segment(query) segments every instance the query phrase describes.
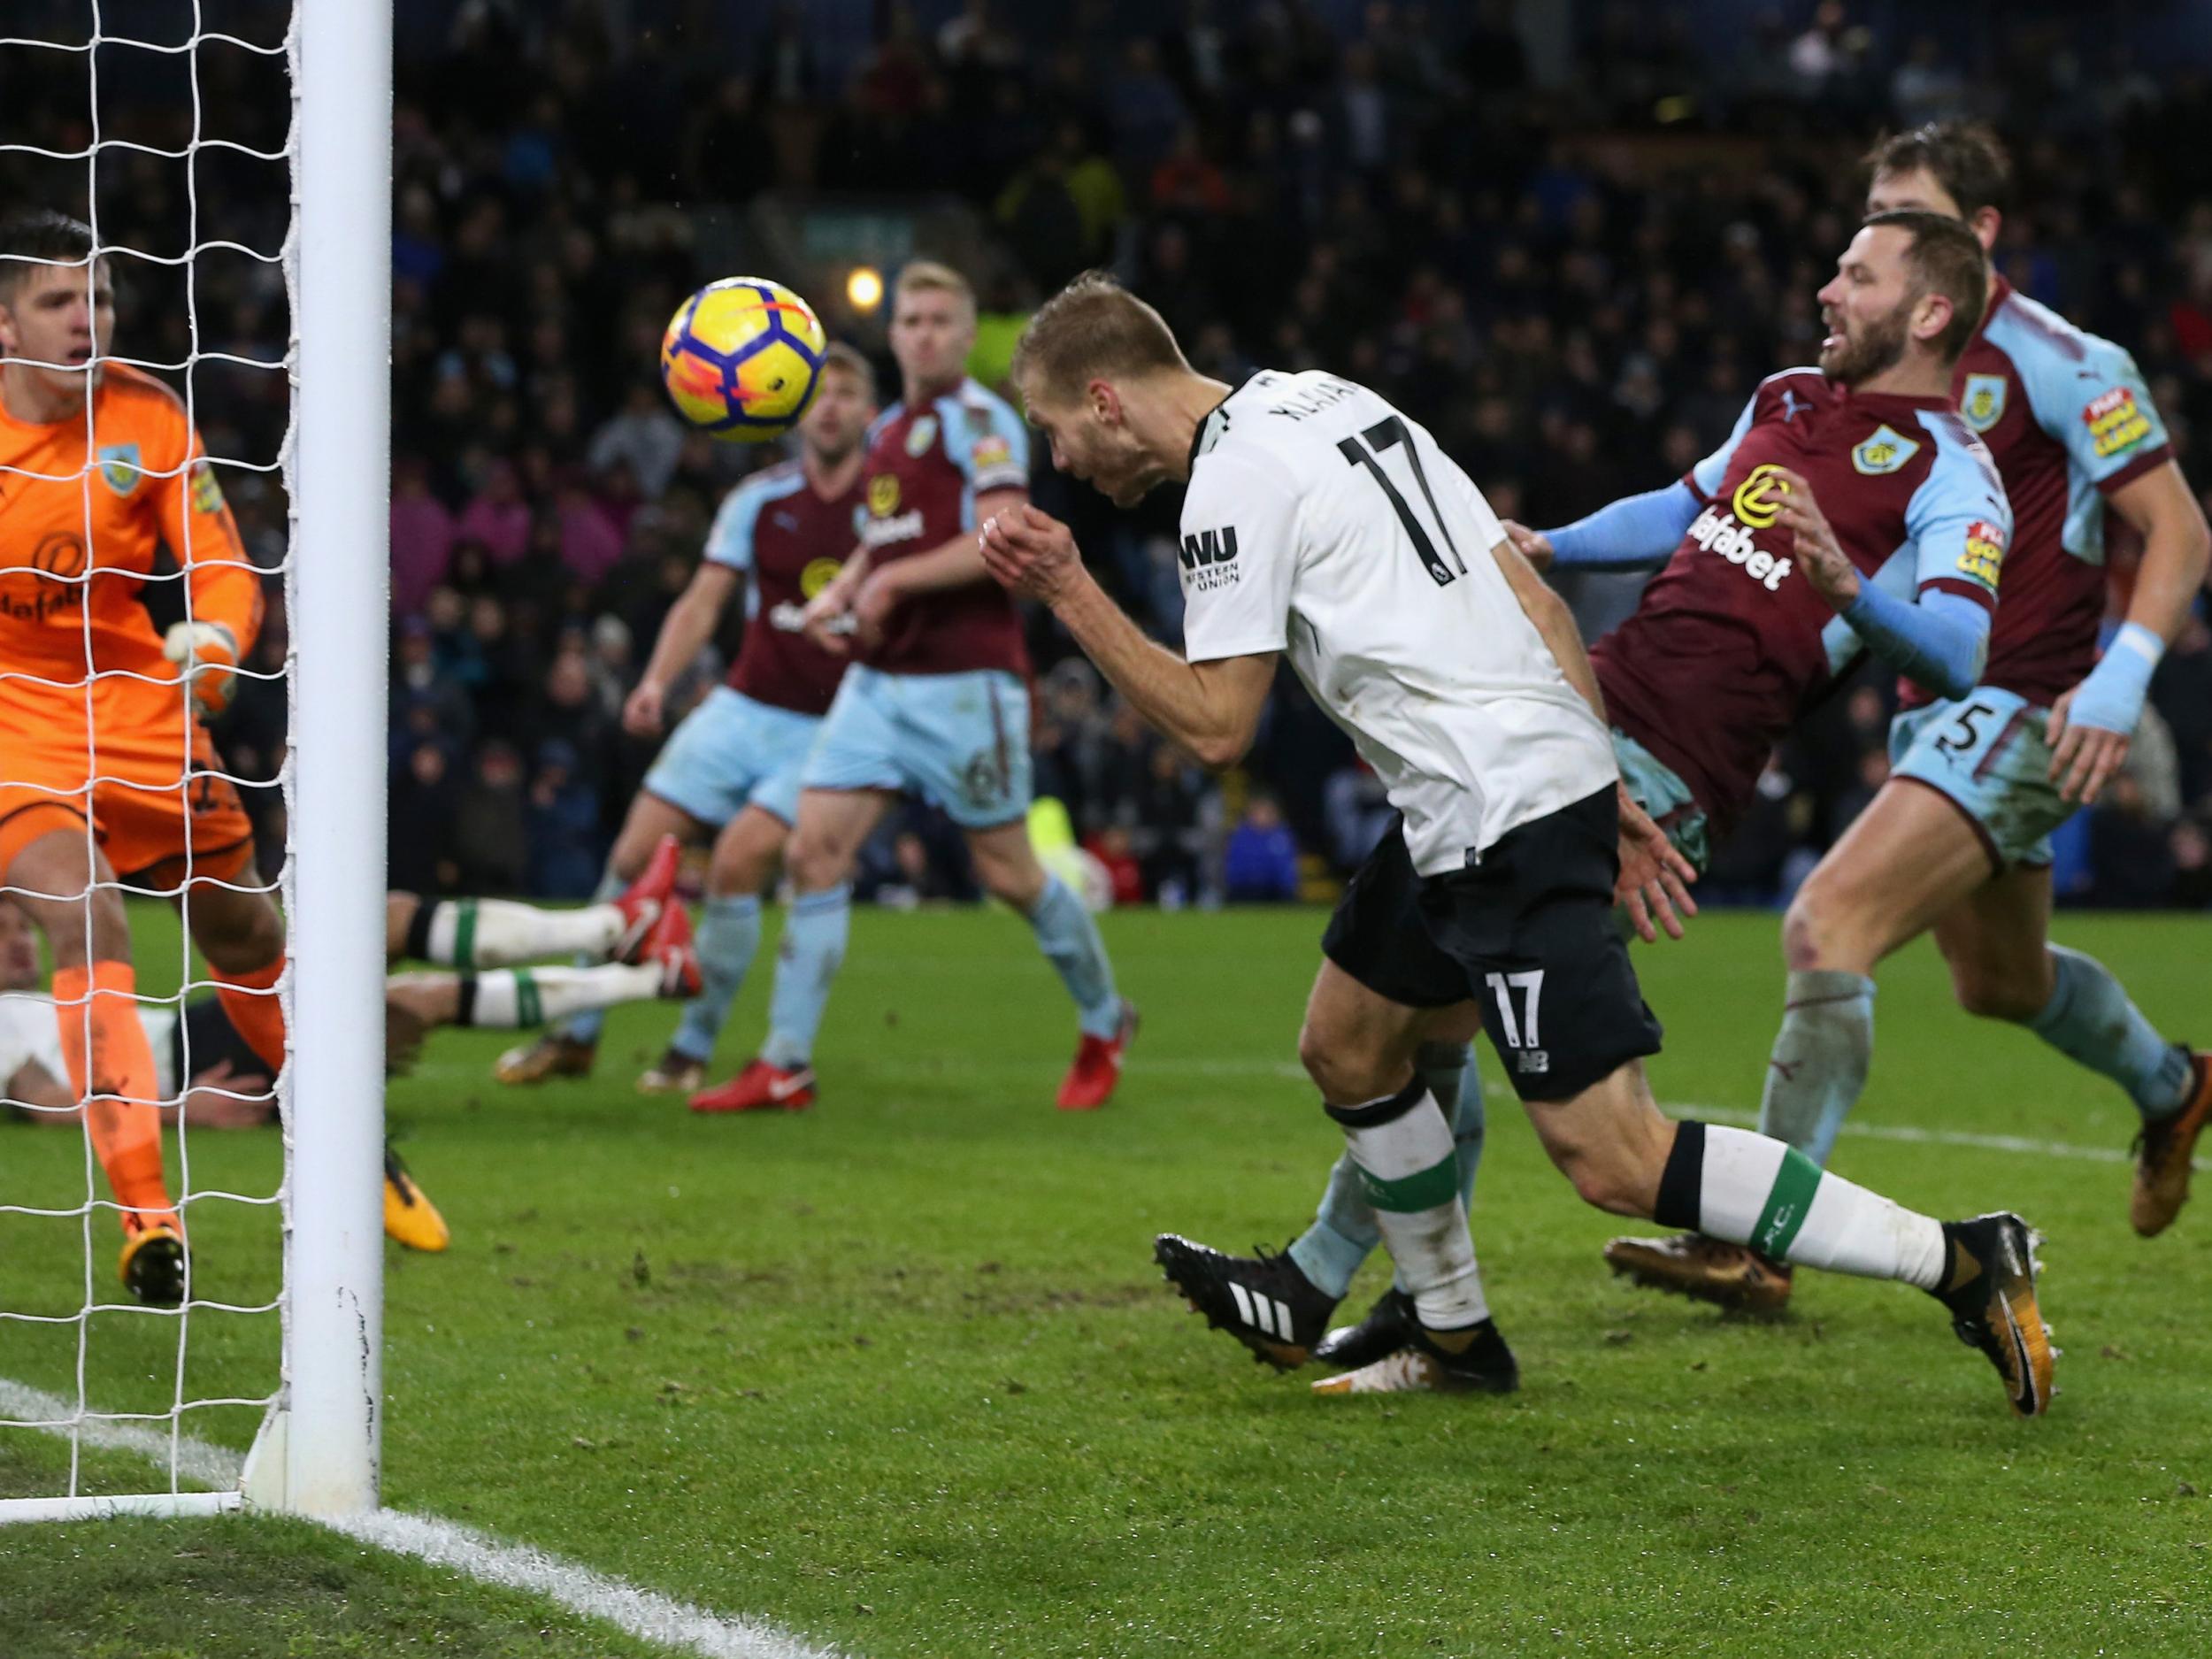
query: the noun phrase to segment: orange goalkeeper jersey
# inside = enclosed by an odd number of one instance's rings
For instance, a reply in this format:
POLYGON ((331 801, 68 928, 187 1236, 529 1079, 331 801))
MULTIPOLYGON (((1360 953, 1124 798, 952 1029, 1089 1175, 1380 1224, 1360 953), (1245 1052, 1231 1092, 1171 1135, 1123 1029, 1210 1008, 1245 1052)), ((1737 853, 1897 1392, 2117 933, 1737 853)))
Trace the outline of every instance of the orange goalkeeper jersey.
POLYGON ((165 543, 183 571, 193 618, 228 626, 243 657, 262 620, 262 589, 183 404, 170 388, 143 373, 112 364, 104 369, 88 421, 83 412, 42 426, 17 420, 0 402, 0 744, 24 756, 76 749, 81 772, 88 679, 95 746, 158 741, 182 752, 186 730, 178 672, 139 597, 165 543))

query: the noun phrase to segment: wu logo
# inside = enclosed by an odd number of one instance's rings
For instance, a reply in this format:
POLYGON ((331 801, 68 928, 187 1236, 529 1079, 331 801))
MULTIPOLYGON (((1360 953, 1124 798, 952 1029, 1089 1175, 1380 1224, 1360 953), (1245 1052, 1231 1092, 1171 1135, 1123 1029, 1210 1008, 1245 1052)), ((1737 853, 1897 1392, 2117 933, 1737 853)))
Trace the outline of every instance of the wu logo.
POLYGON ((1189 570, 1233 562, 1237 553, 1237 536, 1233 526, 1217 531, 1208 530, 1183 536, 1179 557, 1183 568, 1189 570))

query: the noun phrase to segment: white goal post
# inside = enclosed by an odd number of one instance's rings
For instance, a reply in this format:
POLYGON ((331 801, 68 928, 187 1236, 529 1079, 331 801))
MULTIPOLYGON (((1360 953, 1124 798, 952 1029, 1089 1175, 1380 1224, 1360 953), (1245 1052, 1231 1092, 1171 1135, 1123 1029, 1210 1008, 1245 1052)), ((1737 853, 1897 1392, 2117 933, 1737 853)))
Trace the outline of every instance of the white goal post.
MULTIPOLYGON (((293 311, 287 355, 292 415, 280 457, 290 503, 286 583, 291 747, 282 778, 290 838, 282 883, 291 966, 284 993, 290 1054, 278 1088, 284 1118, 282 1353, 262 1430, 234 1491, 188 1490, 191 1471, 170 1458, 169 1490, 122 1497, 79 1493, 73 1452, 68 1493, 0 1499, 0 1521, 79 1518, 114 1514, 201 1514, 247 1505, 334 1517, 379 1506, 381 1407, 384 880, 386 807, 392 13, 389 0, 295 0, 284 42, 248 42, 204 28, 196 3, 189 42, 149 42, 103 33, 102 7, 94 0, 89 42, 58 43, 85 56, 96 90, 88 168, 104 149, 146 149, 99 136, 96 56, 104 45, 194 53, 205 41, 286 58, 291 73, 291 218, 282 260, 293 311)), ((174 1442, 188 1399, 165 1415, 106 1411, 87 1395, 81 1340, 78 1395, 65 1412, 23 1409, 34 1388, 0 1392, 0 1435, 42 1431, 90 1448, 157 1430, 174 1442)), ((67 160, 43 135, 26 142, 0 121, 0 146, 67 160)), ((7 1325, 0 1322, 0 1386, 7 1383, 7 1325)), ((214 240, 198 230, 196 207, 193 257, 214 240)), ((0 40, 0 46, 43 49, 58 42, 0 40)), ((197 1292, 176 1317, 189 1323, 197 1292)))

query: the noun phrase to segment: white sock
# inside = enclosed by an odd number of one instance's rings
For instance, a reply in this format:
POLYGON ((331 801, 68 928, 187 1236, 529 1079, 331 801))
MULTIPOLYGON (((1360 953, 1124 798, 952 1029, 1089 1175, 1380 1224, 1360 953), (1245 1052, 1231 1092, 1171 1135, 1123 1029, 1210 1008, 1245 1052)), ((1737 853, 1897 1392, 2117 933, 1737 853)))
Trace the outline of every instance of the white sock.
POLYGON ((497 968, 576 951, 603 955, 619 941, 625 926, 620 911, 612 903, 597 903, 574 909, 549 909, 511 901, 470 898, 435 902, 427 929, 428 959, 436 964, 466 969, 497 968))
POLYGON ((1460 1189, 1456 1148, 1450 1126, 1418 1075, 1401 1094, 1357 1107, 1326 1109, 1340 1125, 1381 1235, 1425 1327, 1436 1331, 1466 1328, 1489 1317, 1460 1189))
POLYGON ((558 966, 491 971, 465 979, 459 1023, 467 1025, 515 1029, 532 1028, 573 1014, 660 996, 664 976, 658 964, 609 964, 580 968, 558 966))
POLYGON ((1933 1290, 1942 1283, 1948 1255, 1939 1223, 1823 1170, 1783 1141, 1732 1127, 1685 1124, 1678 1129, 1675 1158, 1691 1156, 1694 1128, 1701 1133, 1701 1162, 1697 1172, 1698 1213, 1694 1225, 1708 1236, 1740 1243, 1794 1263, 1866 1277, 1897 1279, 1933 1290))

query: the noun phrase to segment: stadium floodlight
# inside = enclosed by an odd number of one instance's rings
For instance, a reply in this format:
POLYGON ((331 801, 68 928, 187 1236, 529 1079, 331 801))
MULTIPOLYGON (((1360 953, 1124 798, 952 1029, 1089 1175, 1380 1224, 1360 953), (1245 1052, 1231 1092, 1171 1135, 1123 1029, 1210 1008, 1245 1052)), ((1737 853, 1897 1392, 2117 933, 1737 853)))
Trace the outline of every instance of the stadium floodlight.
MULTIPOLYGON (((190 353, 181 388, 190 413, 194 366, 205 360, 289 377, 291 421, 273 462, 211 456, 215 465, 280 475, 290 501, 284 572, 290 748, 280 774, 288 835, 280 892, 288 918, 290 969, 282 984, 289 1056, 276 1085, 283 1118, 284 1173, 274 1192, 255 1195, 192 1188, 188 1125, 180 1122, 173 1179, 188 1235, 193 1206, 211 1200, 280 1207, 284 1227, 281 1290, 264 1303, 225 1303, 200 1294, 223 1277, 216 1256, 195 1262, 180 1306, 106 1316, 175 1320, 174 1395, 165 1411, 124 1411, 103 1404, 96 1314, 114 1302, 114 1217, 87 1129, 82 1201, 62 1206, 12 1202, 0 1163, 0 1222, 81 1221, 83 1258, 51 1262, 58 1294, 82 1294, 74 1312, 0 1309, 0 1435, 42 1432, 68 1440, 67 1474, 52 1494, 0 1498, 0 1520, 67 1519, 117 1513, 196 1514, 247 1505, 330 1517, 374 1509, 379 1499, 382 1323, 383 898, 387 671, 391 9, 385 0, 295 1, 283 40, 255 42, 207 27, 195 0, 188 38, 134 39, 106 31, 96 0, 88 35, 70 41, 0 37, 0 49, 82 65, 89 83, 89 143, 65 152, 53 134, 12 132, 0 112, 0 150, 96 170, 104 153, 134 151, 182 163, 190 211, 187 272, 212 249, 280 265, 291 303, 288 346, 279 361, 204 349, 201 319, 187 281, 190 353), (99 72, 104 48, 183 55, 191 73, 193 139, 179 152, 102 134, 99 72), (250 53, 290 70, 291 121, 282 150, 265 152, 203 133, 197 73, 203 49, 250 53), (281 248, 254 250, 204 221, 227 204, 203 196, 196 165, 204 148, 289 165, 292 209, 281 248), (264 1394, 196 1398, 188 1361, 195 1317, 273 1315, 281 1325, 280 1361, 264 1394), (238 1490, 194 1490, 188 1415, 211 1405, 266 1408, 238 1490), (131 1430, 164 1432, 171 1447, 165 1490, 121 1496, 89 1491, 83 1455, 131 1430), (12 1375, 10 1333, 73 1328, 76 1350, 74 1399, 12 1375)), ((87 187, 96 258, 165 260, 103 235, 98 189, 87 187)), ((81 479, 88 531, 100 459, 88 441, 81 479)), ((110 362, 128 362, 129 317, 110 362)), ((194 988, 188 947, 179 1002, 194 988)), ((89 585, 98 549, 76 578, 89 585)))

